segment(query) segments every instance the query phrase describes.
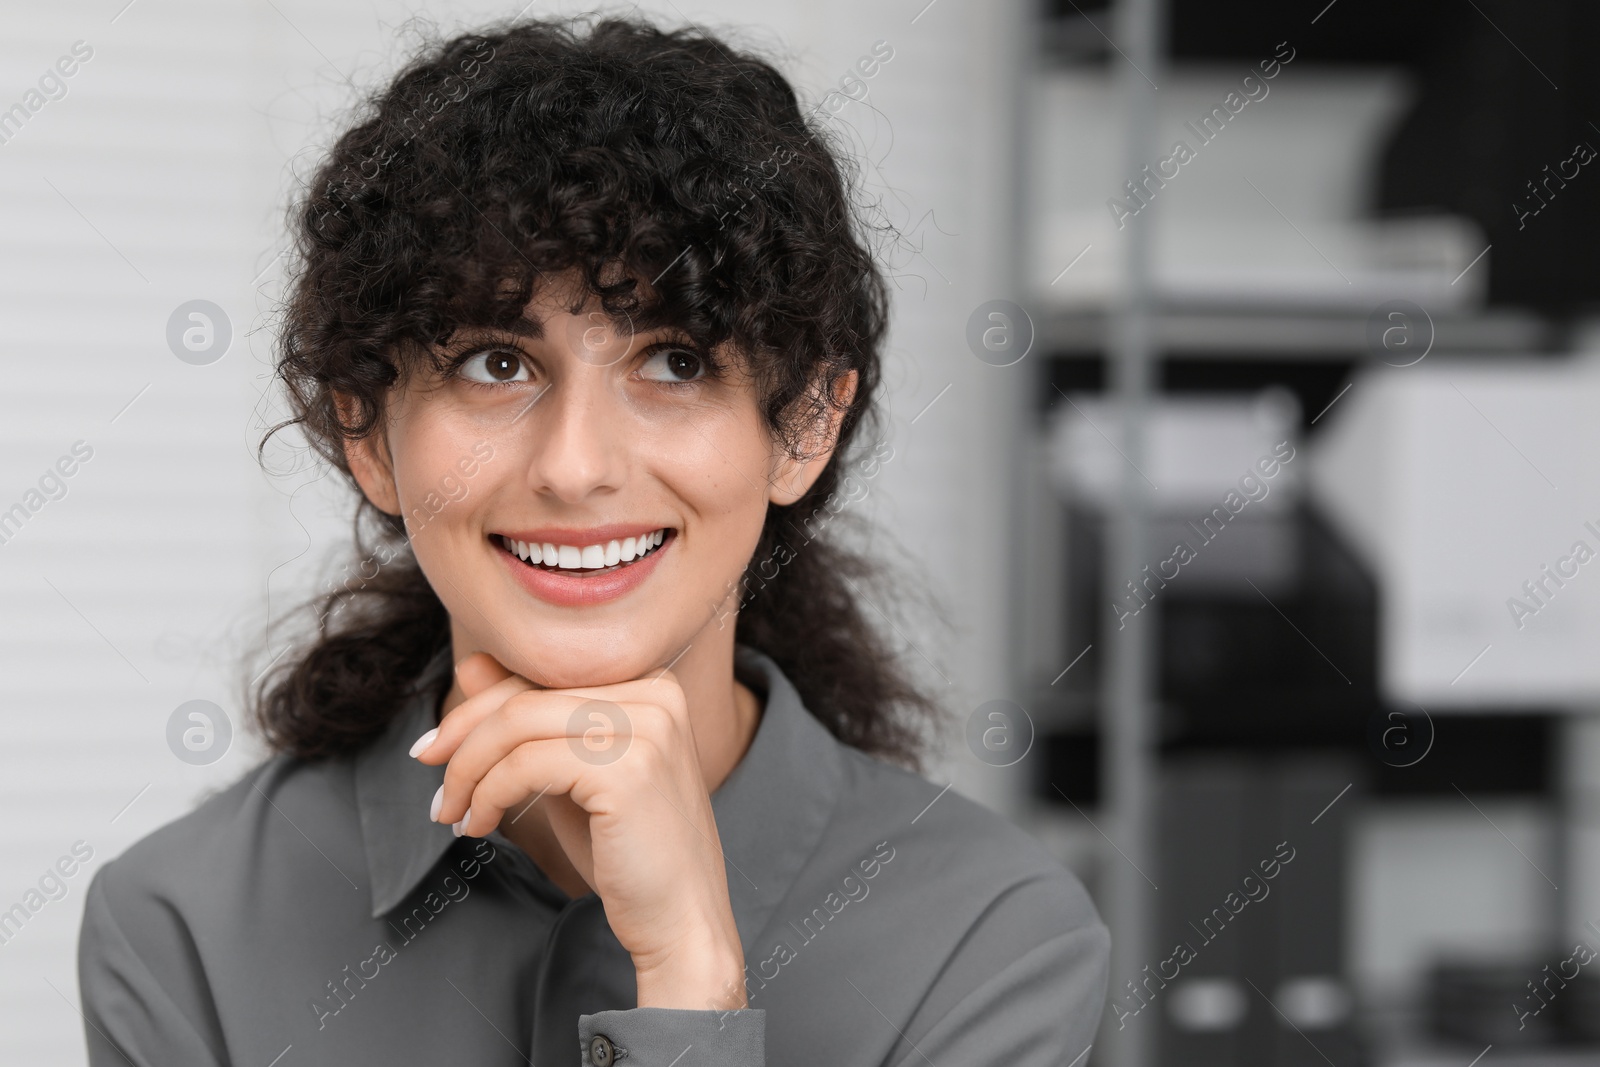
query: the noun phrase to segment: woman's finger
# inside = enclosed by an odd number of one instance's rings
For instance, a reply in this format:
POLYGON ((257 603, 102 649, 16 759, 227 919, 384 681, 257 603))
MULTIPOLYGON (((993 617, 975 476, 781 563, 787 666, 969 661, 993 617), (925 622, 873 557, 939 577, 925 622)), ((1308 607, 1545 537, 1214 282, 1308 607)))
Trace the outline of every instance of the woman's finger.
POLYGON ((595 889, 593 851, 590 833, 590 814, 568 795, 545 795, 538 803, 548 805, 548 823, 568 860, 591 890, 595 889))
MULTIPOLYGON (((439 805, 434 816, 437 821, 453 823, 463 817, 478 785, 493 767, 504 762, 526 742, 559 740, 575 759, 590 766, 613 762, 626 752, 632 740, 635 719, 661 711, 648 705, 623 705, 610 701, 583 699, 557 690, 526 690, 505 700, 496 710, 483 717, 458 744, 449 759, 439 805)), ((524 794, 535 793, 546 784, 540 781, 524 794)), ((568 783, 551 791, 565 793, 572 787, 568 783)))
POLYGON ((508 809, 519 807, 533 795, 570 795, 591 767, 579 758, 563 735, 524 741, 513 746, 469 785, 456 781, 449 792, 453 796, 465 796, 469 801, 457 819, 448 818, 455 813, 441 808, 440 821, 453 821, 458 835, 482 836, 497 827, 508 809))
POLYGON ((489 653, 480 651, 466 657, 455 666, 455 676, 465 695, 470 698, 497 683, 513 676, 513 672, 500 663, 489 653))
POLYGON ((686 712, 687 704, 680 684, 671 669, 662 669, 646 677, 599 686, 581 687, 567 687, 552 691, 589 699, 617 702, 626 701, 657 705, 665 709, 686 712))
POLYGON ((459 704, 444 716, 439 726, 426 732, 414 742, 410 751, 412 756, 425 764, 436 765, 449 759, 461 741, 481 721, 516 694, 531 689, 531 684, 527 680, 513 673, 503 679, 488 686, 459 704))

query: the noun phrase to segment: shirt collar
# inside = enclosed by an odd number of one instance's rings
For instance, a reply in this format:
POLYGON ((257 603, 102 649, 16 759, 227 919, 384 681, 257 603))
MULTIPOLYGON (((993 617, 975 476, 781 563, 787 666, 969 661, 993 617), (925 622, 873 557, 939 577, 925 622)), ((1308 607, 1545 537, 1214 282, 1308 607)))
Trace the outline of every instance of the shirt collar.
POLYGON ((433 796, 443 782, 445 767, 422 764, 408 755, 411 744, 434 725, 442 688, 452 668, 451 649, 447 644, 422 669, 384 732, 354 757, 354 783, 360 826, 371 884, 372 916, 376 919, 399 904, 435 865, 456 839, 449 824, 432 822, 427 815, 433 796))
MULTIPOLYGON (((771 657, 747 645, 735 645, 735 671, 740 680, 764 696, 764 708, 755 736, 743 758, 710 798, 727 867, 729 892, 735 920, 747 952, 816 844, 832 814, 844 770, 838 743, 805 707, 795 687, 771 657)), ((427 819, 428 804, 444 777, 444 766, 423 765, 408 755, 410 744, 435 723, 439 694, 452 665, 448 645, 428 662, 385 731, 354 758, 355 794, 371 885, 372 916, 378 918, 404 900, 456 840, 449 826, 427 819)))

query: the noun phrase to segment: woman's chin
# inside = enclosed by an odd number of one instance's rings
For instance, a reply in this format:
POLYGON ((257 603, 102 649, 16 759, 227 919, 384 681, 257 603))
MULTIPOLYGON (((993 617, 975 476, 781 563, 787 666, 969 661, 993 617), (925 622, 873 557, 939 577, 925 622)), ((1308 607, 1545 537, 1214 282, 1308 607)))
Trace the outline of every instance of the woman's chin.
POLYGON ((515 664, 508 662, 504 665, 542 688, 567 689, 611 685, 639 678, 650 671, 643 658, 622 659, 612 654, 575 652, 567 655, 544 653, 534 659, 515 664))

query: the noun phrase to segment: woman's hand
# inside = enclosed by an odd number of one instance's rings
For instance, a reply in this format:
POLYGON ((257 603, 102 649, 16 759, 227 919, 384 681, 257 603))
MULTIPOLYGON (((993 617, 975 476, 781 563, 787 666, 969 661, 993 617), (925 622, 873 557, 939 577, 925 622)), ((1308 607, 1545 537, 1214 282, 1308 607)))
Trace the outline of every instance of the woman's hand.
POLYGON ((457 679, 468 698, 446 714, 431 741, 413 752, 423 764, 449 763, 433 814, 436 821, 458 823, 457 832, 480 837, 497 827, 506 811, 546 797, 551 828, 573 866, 600 897, 610 928, 636 964, 638 1006, 733 1009, 745 1007, 743 953, 732 914, 722 851, 682 689, 671 672, 612 685, 566 689, 539 689, 480 651, 457 665, 457 679))

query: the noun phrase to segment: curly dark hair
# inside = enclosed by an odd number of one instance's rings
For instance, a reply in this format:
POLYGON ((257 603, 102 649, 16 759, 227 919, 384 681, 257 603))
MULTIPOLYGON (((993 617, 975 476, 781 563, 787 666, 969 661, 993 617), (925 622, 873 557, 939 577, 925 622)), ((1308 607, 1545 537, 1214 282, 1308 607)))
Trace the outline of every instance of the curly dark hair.
MULTIPOLYGON (((883 455, 854 446, 864 427, 875 427, 888 290, 864 238, 870 229, 852 208, 849 165, 772 64, 699 30, 665 31, 639 19, 518 20, 430 44, 364 107, 323 159, 290 211, 295 253, 276 362, 294 416, 267 433, 298 425, 314 451, 351 481, 343 443, 381 431, 386 394, 464 326, 505 327, 519 317, 542 281, 578 278, 607 315, 637 327, 679 326, 703 354, 727 343, 754 374, 768 431, 796 457, 805 431, 833 409, 835 383, 852 370, 859 376, 831 460, 805 496, 788 507, 770 505, 759 544, 745 572, 735 640, 769 654, 791 679, 811 712, 844 744, 916 768, 939 709, 907 674, 861 607, 867 589, 886 589, 883 566, 843 546, 831 518, 864 487, 849 465, 871 476, 883 455), (341 419, 335 395, 347 397, 354 420, 341 419)), ((404 522, 362 499, 353 522, 359 559, 386 552, 385 565, 313 600, 318 624, 297 654, 263 674, 250 698, 255 725, 272 748, 308 760, 350 753, 380 733, 426 660, 450 642, 447 613, 409 552, 404 522)))

